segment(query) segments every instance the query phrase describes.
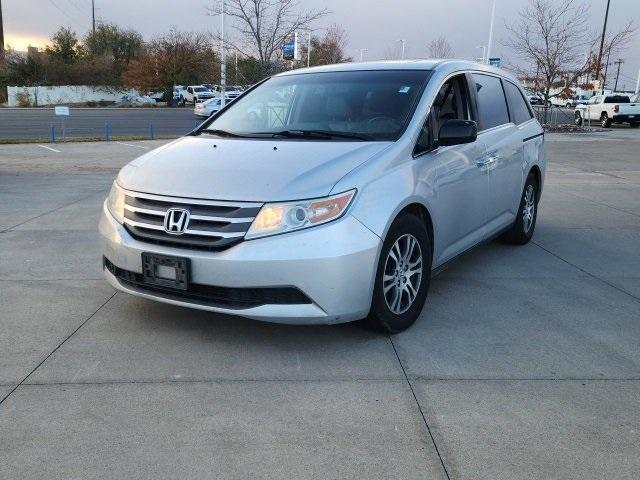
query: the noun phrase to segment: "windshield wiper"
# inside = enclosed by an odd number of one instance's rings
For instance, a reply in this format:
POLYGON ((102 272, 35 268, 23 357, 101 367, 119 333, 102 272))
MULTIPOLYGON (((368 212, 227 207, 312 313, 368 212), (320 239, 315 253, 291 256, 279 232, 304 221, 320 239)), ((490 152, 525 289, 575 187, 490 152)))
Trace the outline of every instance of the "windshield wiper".
POLYGON ((201 132, 199 133, 205 133, 222 137, 235 137, 242 138, 246 136, 224 130, 218 129, 203 129, 199 131, 201 132))
POLYGON ((285 131, 275 132, 271 135, 275 137, 283 137, 300 138, 319 139, 330 140, 334 138, 341 138, 365 141, 368 140, 372 140, 371 136, 365 134, 345 132, 322 130, 283 130, 285 131))

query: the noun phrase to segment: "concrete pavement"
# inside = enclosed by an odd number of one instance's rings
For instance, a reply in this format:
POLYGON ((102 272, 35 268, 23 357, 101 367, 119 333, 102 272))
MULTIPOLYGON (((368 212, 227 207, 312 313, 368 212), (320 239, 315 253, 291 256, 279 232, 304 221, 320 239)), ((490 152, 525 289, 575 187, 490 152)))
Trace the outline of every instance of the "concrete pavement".
POLYGON ((548 135, 549 169, 534 241, 523 248, 490 243, 461 258, 433 280, 427 305, 420 320, 406 333, 386 338, 355 326, 299 327, 266 324, 159 304, 116 293, 101 279, 96 227, 100 206, 120 165, 161 142, 58 145, 59 154, 34 145, 0 146, 0 308, 3 328, 0 333, 0 478, 277 478, 636 479, 640 470, 640 182, 639 132, 621 128, 603 134, 548 135))

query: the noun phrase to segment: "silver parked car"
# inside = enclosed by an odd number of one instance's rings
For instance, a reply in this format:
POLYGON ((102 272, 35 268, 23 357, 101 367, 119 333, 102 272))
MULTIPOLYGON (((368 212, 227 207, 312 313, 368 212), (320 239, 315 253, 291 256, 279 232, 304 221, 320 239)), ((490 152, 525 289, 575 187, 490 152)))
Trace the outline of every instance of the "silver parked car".
POLYGON ((511 75, 489 66, 463 61, 439 60, 345 64, 290 71, 267 79, 224 108, 190 134, 137 158, 121 170, 104 205, 100 226, 104 269, 107 280, 120 291, 167 303, 282 323, 328 324, 364 319, 372 326, 387 332, 399 332, 412 324, 423 310, 432 272, 479 243, 499 235, 512 244, 526 244, 533 234, 545 171, 544 136, 522 89, 511 75))

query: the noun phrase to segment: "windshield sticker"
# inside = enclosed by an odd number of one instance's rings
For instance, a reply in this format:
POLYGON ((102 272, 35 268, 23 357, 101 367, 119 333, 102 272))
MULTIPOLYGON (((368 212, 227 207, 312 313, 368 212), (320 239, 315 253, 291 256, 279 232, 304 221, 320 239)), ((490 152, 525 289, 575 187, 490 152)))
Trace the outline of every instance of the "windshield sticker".
POLYGON ((409 86, 401 86, 399 90, 399 93, 401 93, 405 94, 409 92, 411 87, 409 86))

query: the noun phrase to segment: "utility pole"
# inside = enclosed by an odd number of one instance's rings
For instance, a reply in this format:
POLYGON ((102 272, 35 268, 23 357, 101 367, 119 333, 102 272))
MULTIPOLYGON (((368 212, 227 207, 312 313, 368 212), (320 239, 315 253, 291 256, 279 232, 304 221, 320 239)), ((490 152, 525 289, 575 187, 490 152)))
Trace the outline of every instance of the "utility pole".
POLYGON ((96 28, 95 15, 95 0, 92 0, 92 30, 95 35, 96 28))
POLYGON ((225 0, 222 0, 221 19, 221 107, 224 107, 226 103, 226 65, 225 42, 225 0))
POLYGON ((360 62, 363 62, 364 58, 364 54, 369 50, 365 48, 361 48, 360 51, 360 62))
POLYGON ((310 66, 310 62, 311 44, 311 33, 309 30, 308 35, 307 56, 307 68, 311 67, 310 66))
POLYGON ((0 66, 4 65, 4 60, 5 54, 3 24, 2 9, 1 0, 0 1, 0 66))
POLYGON ((635 91, 636 94, 639 94, 640 92, 640 71, 639 69, 638 76, 635 91))
MULTIPOLYGON (((595 79, 600 82, 600 75, 602 58, 605 38, 608 18, 610 4, 610 0, 607 0, 607 3, 601 40, 596 69, 596 74, 595 79)), ((604 81, 601 89, 604 94, 604 81)))
POLYGON ((624 62, 624 60, 623 59, 619 59, 613 63, 618 65, 617 70, 615 84, 614 89, 614 93, 617 91, 619 75, 621 66, 624 62))
POLYGON ((610 55, 611 51, 609 50, 607 57, 603 79, 602 85, 601 94, 604 94, 608 72, 608 67, 610 63, 610 55))
POLYGON ((486 63, 489 64, 489 60, 491 57, 492 40, 494 27, 495 14, 496 4, 496 0, 493 0, 492 7, 489 36, 487 48, 486 53, 486 63))

